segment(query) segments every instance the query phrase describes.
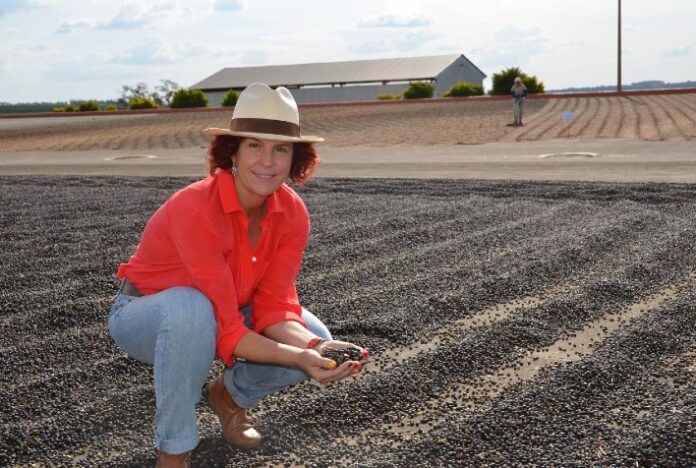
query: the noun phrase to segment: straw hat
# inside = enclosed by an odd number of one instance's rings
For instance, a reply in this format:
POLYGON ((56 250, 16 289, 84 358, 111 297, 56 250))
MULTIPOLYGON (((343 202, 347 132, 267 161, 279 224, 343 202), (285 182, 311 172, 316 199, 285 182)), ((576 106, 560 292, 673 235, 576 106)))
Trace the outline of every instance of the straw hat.
POLYGON ((275 91, 263 83, 253 83, 244 89, 240 95, 234 109, 229 129, 215 128, 207 128, 202 131, 209 136, 226 135, 289 142, 304 142, 311 143, 325 141, 321 137, 305 135, 301 135, 300 131, 298 107, 291 93, 284 87, 278 87, 275 91))

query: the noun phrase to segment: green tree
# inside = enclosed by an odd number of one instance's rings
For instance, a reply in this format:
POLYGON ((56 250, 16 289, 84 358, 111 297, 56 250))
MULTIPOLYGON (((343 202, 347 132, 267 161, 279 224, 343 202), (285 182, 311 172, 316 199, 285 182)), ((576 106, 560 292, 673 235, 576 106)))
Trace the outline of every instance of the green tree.
POLYGON ((521 71, 520 67, 512 67, 503 70, 499 73, 494 73, 492 77, 492 88, 489 93, 492 95, 505 95, 510 93, 516 77, 520 77, 527 88, 530 94, 545 92, 544 84, 535 75, 528 75, 521 71))
POLYGON ((122 107, 130 107, 131 100, 138 99, 138 100, 151 98, 151 94, 146 83, 142 82, 138 82, 135 86, 123 85, 120 92, 120 97, 118 100, 119 105, 122 107))
POLYGON ((148 98, 138 97, 131 97, 128 102, 128 109, 145 109, 160 108, 159 104, 152 99, 148 98))
POLYGON ((435 87, 433 83, 422 81, 417 81, 415 82, 411 82, 409 87, 403 92, 403 97, 406 99, 432 98, 434 94, 435 87))
POLYGON ((221 101, 220 104, 221 106, 226 107, 231 106, 235 106, 239 97, 239 93, 237 91, 233 90, 229 90, 224 96, 221 101))
POLYGON ((476 85, 466 81, 459 81, 452 86, 448 91, 443 94, 444 97, 456 97, 475 96, 484 95, 483 85, 476 85))
POLYGON ((173 95, 177 90, 181 89, 180 85, 173 81, 168 79, 161 79, 161 85, 154 87, 158 94, 154 99, 157 100, 159 99, 160 104, 164 104, 165 106, 169 106, 173 95))
POLYGON ((80 103, 78 107, 79 112, 92 111, 99 111, 99 104, 97 101, 91 100, 93 101, 85 101, 80 103))
POLYGON ((207 97, 201 90, 195 89, 179 89, 173 93, 171 100, 170 107, 173 108, 207 107, 209 105, 207 97))

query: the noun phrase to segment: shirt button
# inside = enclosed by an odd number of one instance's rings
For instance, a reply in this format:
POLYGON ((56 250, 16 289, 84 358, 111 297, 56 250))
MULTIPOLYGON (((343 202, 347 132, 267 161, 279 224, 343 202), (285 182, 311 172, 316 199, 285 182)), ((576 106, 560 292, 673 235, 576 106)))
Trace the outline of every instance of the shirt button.
POLYGON ((256 262, 257 259, 254 255, 251 260, 253 261, 251 262, 256 262))

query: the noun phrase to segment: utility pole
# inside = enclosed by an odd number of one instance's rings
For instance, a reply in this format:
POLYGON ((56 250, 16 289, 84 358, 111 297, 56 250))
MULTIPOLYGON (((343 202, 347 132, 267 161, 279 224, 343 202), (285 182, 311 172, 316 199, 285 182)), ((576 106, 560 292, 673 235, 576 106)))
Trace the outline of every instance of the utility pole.
POLYGON ((618 51, 617 55, 618 60, 617 63, 618 67, 617 80, 617 92, 620 93, 622 92, 622 44, 621 31, 622 27, 621 22, 621 0, 618 0, 618 51))

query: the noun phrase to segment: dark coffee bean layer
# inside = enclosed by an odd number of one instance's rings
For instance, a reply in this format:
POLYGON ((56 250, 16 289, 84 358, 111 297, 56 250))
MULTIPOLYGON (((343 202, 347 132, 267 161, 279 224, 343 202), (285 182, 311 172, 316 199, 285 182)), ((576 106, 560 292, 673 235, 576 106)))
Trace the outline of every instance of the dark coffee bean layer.
MULTIPOLYGON (((204 399, 198 406, 201 442, 192 456, 193 466, 695 466, 696 454, 696 185, 438 180, 318 179, 299 191, 312 215, 312 234, 297 287, 303 306, 322 318, 334 336, 370 349, 372 357, 357 376, 323 387, 305 382, 266 399, 252 414, 266 441, 255 451, 234 450, 223 441, 218 423, 204 399)), ((0 176, 0 432, 0 466, 151 466, 155 398, 150 367, 128 358, 111 340, 105 323, 119 283, 113 273, 133 252, 148 218, 166 198, 193 179, 172 178, 0 176)), ((216 362, 211 377, 223 370, 216 362)))
POLYGON ((348 361, 359 361, 361 358, 361 351, 355 348, 351 348, 339 349, 330 347, 326 347, 322 349, 322 356, 328 359, 334 360, 338 366, 348 361))

